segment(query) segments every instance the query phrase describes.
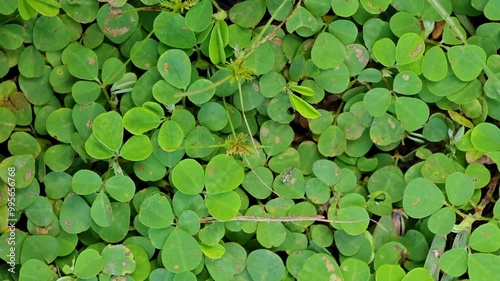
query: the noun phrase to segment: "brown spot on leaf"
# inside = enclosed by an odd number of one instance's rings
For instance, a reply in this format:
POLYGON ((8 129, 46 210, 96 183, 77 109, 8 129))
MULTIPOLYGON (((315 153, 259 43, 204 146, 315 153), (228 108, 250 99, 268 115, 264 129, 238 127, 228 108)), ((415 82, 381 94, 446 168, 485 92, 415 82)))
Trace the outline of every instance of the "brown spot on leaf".
POLYGON ((409 53, 410 58, 414 58, 418 56, 423 50, 424 45, 422 44, 424 43, 419 43, 416 47, 414 51, 409 53))
POLYGON ((92 65, 96 64, 95 63, 95 59, 91 56, 90 55, 87 59, 89 64, 92 65))
POLYGON ((406 74, 405 74, 403 75, 402 76, 403 80, 408 81, 410 78, 410 76, 406 74))
POLYGON ((325 263, 325 265, 327 269, 328 272, 333 272, 335 271, 335 267, 334 266, 331 262, 327 257, 322 257, 322 259, 325 263))
POLYGON ((65 222, 66 227, 70 228, 71 227, 71 223, 69 219, 66 219, 65 222))
POLYGON ((163 71, 166 72, 170 71, 169 70, 169 67, 168 63, 164 63, 163 67, 163 71))
POLYGON ((36 233, 40 235, 47 235, 49 232, 53 227, 49 225, 50 226, 44 227, 36 226, 36 233))
POLYGON ((278 38, 274 38, 273 40, 273 44, 276 46, 282 46, 283 40, 284 39, 278 38))
POLYGON ((123 261, 122 262, 122 266, 125 267, 127 266, 127 262, 123 261))
POLYGON ((142 172, 144 171, 144 165, 139 165, 139 171, 142 172))
POLYGON ((207 175, 209 176, 213 174, 215 170, 215 167, 210 167, 210 168, 205 171, 207 171, 207 175))
POLYGON ((91 129, 92 128, 92 124, 93 124, 92 120, 88 120, 86 123, 87 128, 91 129))
POLYGON ((275 136, 274 140, 275 144, 280 144, 281 142, 281 138, 279 136, 275 136))
POLYGON ((252 83, 252 87, 255 92, 258 92, 260 89, 259 84, 257 83, 252 83))
POLYGON ((355 51, 356 57, 359 62, 364 64, 368 63, 368 59, 365 55, 363 51, 360 47, 355 45, 351 45, 349 48, 355 51))
MULTIPOLYGON (((118 9, 110 7, 109 16, 111 18, 118 17, 122 15, 122 13, 121 9, 118 9)), ((114 2, 114 1, 115 0, 111 1, 114 2)))
POLYGON ((389 119, 388 118, 388 122, 391 128, 393 129, 397 126, 396 125, 393 120, 389 119))
POLYGON ((116 37, 126 34, 129 30, 129 28, 127 27, 125 27, 111 28, 108 27, 104 29, 105 33, 106 33, 111 36, 116 37))
POLYGON ((261 128, 261 136, 263 137, 267 137, 269 134, 269 129, 265 128, 261 128))
POLYGON ((25 175, 24 180, 27 182, 31 179, 33 175, 33 171, 32 170, 28 170, 25 175))
POLYGON ((414 201, 413 199, 412 206, 416 206, 416 205, 420 204, 420 198, 416 198, 414 201))

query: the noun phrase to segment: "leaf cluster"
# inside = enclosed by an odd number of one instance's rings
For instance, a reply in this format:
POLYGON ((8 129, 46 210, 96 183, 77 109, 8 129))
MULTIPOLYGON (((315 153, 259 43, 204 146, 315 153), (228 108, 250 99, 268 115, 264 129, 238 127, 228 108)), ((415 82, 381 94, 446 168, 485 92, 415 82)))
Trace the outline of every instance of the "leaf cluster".
POLYGON ((499 0, 245 0, 234 4, 228 11, 221 9, 217 0, 113 0, 3 0, 0 4, 0 185, 0 236, 1 280, 136 280, 272 280, 391 280, 500 280, 500 209, 498 183, 500 176, 500 23, 499 0))

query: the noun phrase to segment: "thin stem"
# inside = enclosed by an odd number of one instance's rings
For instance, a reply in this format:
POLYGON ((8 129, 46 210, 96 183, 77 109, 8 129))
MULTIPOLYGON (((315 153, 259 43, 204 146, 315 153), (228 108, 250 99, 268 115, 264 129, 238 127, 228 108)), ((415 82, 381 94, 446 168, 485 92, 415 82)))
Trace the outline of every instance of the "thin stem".
POLYGON ((265 182, 263 180, 255 171, 251 166, 250 162, 245 158, 243 156, 243 158, 248 165, 248 166, 260 182, 274 194, 279 197, 282 197, 276 192, 265 182))
POLYGON ((237 140, 237 136, 233 125, 231 117, 228 110, 226 100, 225 102, 225 97, 223 97, 223 104, 226 110, 226 114, 228 118, 229 123, 233 137, 235 141, 237 140))
POLYGON ((241 84, 240 80, 239 79, 237 80, 238 86, 238 90, 240 97, 240 101, 242 112, 243 118, 250 137, 254 148, 257 155, 258 155, 258 150, 253 137, 251 131, 246 115, 244 111, 244 107, 243 100, 241 84))
POLYGON ((212 4, 216 7, 218 11, 223 11, 223 9, 218 5, 217 1, 213 0, 211 0, 212 4))
POLYGON ((500 173, 497 173, 490 181, 488 185, 488 189, 485 196, 484 197, 480 203, 475 207, 476 213, 476 214, 481 215, 484 209, 488 204, 494 200, 493 195, 495 191, 499 181, 500 177, 500 173))
MULTIPOLYGON (((332 223, 358 223, 366 220, 341 221, 342 220, 331 220, 327 219, 323 216, 292 216, 280 217, 270 218, 254 216, 238 216, 228 221, 242 221, 265 222, 293 222, 308 221, 312 221, 332 223)), ((206 217, 201 219, 200 218, 200 223, 224 222, 224 221, 218 220, 212 217, 206 217)))
POLYGON ((342 100, 336 112, 335 111, 334 121, 334 125, 338 124, 337 123, 337 119, 340 113, 340 112, 345 104, 344 100, 342 100))

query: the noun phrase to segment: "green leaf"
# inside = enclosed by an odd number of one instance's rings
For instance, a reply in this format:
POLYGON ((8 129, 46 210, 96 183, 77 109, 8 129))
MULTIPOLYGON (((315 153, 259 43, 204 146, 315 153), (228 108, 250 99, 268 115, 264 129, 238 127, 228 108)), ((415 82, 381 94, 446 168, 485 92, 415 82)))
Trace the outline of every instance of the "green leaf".
POLYGON ((182 89, 186 89, 190 83, 191 73, 191 63, 188 56, 184 51, 177 49, 171 49, 162 54, 158 60, 157 66, 160 74, 167 82, 176 87, 182 89))
POLYGON ((134 197, 136 188, 134 181, 130 177, 123 175, 116 175, 108 179, 105 183, 105 188, 107 193, 116 200, 120 202, 129 202, 134 197))
POLYGON ((404 97, 399 97, 395 102, 395 107, 397 119, 401 121, 402 127, 407 131, 414 131, 423 127, 429 118, 430 112, 428 105, 420 99, 404 97))
POLYGON ((76 260, 75 267, 74 271, 76 276, 79 278, 86 279, 91 278, 97 275, 102 269, 104 265, 104 261, 100 254, 96 250, 92 249, 86 249, 79 254, 76 260))
POLYGON ((416 178, 409 182, 404 192, 403 203, 404 209, 409 216, 415 218, 423 218, 432 214, 441 208, 445 201, 444 196, 437 186, 434 183, 427 179, 421 178, 416 178))
POLYGON ((490 280, 496 280, 500 274, 500 268, 496 265, 498 265, 500 261, 500 257, 498 255, 479 253, 474 253, 469 256, 468 263, 468 271, 469 277, 471 281, 490 280))
POLYGON ((382 146, 389 145, 398 142, 403 138, 404 134, 404 129, 400 122, 395 118, 391 115, 385 113, 379 117, 375 117, 369 130, 371 140, 376 144, 382 146))
POLYGON ((375 277, 376 280, 399 281, 403 279, 405 275, 405 271, 398 265, 392 264, 385 264, 383 265, 382 265, 376 270, 375 277))
POLYGON ((400 37, 397 43, 396 48, 396 61, 399 65, 403 65, 411 63, 416 61, 422 58, 425 48, 425 44, 422 38, 418 34, 412 33, 406 33, 400 37))
POLYGON ((54 215, 53 211, 52 206, 47 198, 39 196, 26 208, 25 212, 28 220, 38 226, 48 226, 52 224, 54 215))
POLYGON ((304 117, 310 119, 315 119, 319 117, 320 113, 312 106, 299 97, 292 93, 289 93, 289 97, 290 101, 294 108, 295 109, 304 117))
POLYGON ((337 263, 332 256, 322 253, 317 253, 307 258, 302 268, 299 272, 297 278, 298 281, 315 280, 320 281, 339 280, 343 280, 342 274, 340 269, 337 263))
POLYGON ((30 155, 19 155, 15 156, 11 156, 2 160, 0 164, 0 176, 4 183, 14 185, 16 189, 21 189, 27 187, 31 184, 35 177, 35 159, 30 155))
POLYGON ((229 37, 228 28, 227 24, 223 21, 217 21, 215 24, 210 37, 209 46, 209 57, 213 64, 218 64, 226 62, 226 54, 224 49, 228 43, 229 37))
POLYGON ((393 85, 393 90, 398 93, 406 95, 415 95, 421 92, 423 86, 422 81, 415 72, 411 71, 402 71, 397 74, 394 80, 393 85))
POLYGON ((110 244, 103 248, 101 254, 103 261, 103 265, 102 273, 113 275, 123 275, 132 273, 136 267, 136 262, 133 254, 126 246, 122 245, 112 245, 110 244))
POLYGON ((154 26, 154 32, 156 36, 162 43, 174 48, 189 48, 193 47, 196 43, 196 38, 194 32, 187 27, 183 16, 177 13, 169 12, 162 12, 155 18, 153 28, 154 26))
POLYGON ((24 20, 29 20, 37 16, 37 11, 29 4, 28 4, 27 0, 18 0, 18 7, 19 13, 24 20))
POLYGON ((403 195, 406 185, 403 173, 398 166, 388 165, 377 170, 372 174, 368 181, 368 192, 373 193, 379 191, 383 191, 388 193, 391 197, 393 202, 397 202, 403 199, 403 195))
POLYGON ((344 281, 367 280, 369 280, 370 276, 370 270, 367 263, 364 261, 353 258, 348 258, 343 261, 341 265, 339 266, 342 272, 342 276, 344 277, 344 281))
MULTIPOLYGON (((251 252, 248 256, 246 262, 246 269, 252 280, 257 281, 267 281, 280 280, 284 277, 286 270, 284 265, 281 259, 277 254, 265 249, 258 249, 251 252)), ((308 279, 311 280, 317 280, 315 279, 308 279)))
POLYGON ((73 175, 72 182, 72 188, 77 194, 82 195, 87 195, 95 192, 102 186, 102 181, 99 175, 92 171, 83 169, 78 171, 73 175))
POLYGON ((160 128, 158 136, 158 143, 161 148, 167 152, 171 152, 177 150, 181 145, 184 138, 184 134, 182 129, 178 123, 174 121, 165 121, 160 128))
POLYGON ((120 114, 115 111, 111 111, 109 112, 103 113, 97 116, 91 124, 94 137, 99 141, 102 145, 110 150, 115 151, 119 150, 122 144, 123 138, 123 133, 122 118, 120 114))
POLYGON ((99 8, 99 3, 94 1, 86 0, 63 0, 60 1, 62 8, 69 17, 76 21, 80 23, 91 23, 96 19, 99 8))
POLYGON ((30 259, 23 264, 20 270, 19 277, 22 280, 30 281, 49 280, 57 280, 58 276, 46 263, 36 259, 30 259))
POLYGON ((325 129, 319 138, 318 143, 318 151, 324 156, 331 157, 341 155, 346 150, 347 142, 345 134, 343 130, 338 126, 334 125, 330 125, 329 127, 325 129))
POLYGON ((311 58, 315 65, 321 69, 325 69, 334 68, 342 64, 345 58, 346 49, 342 42, 333 35, 326 32, 324 32, 319 34, 315 41, 311 51, 311 58))
POLYGON ((423 76, 428 80, 436 82, 440 81, 445 78, 448 71, 448 65, 445 53, 439 46, 433 46, 426 52, 422 62, 422 68, 423 76))
POLYGON ((113 214, 111 204, 109 199, 107 195, 103 192, 99 192, 92 205, 90 210, 92 219, 95 223, 101 227, 107 227, 111 226, 113 219, 113 214))
POLYGON ((373 14, 379 14, 386 10, 391 2, 391 0, 360 0, 361 3, 363 7, 368 13, 373 14))
POLYGON ((106 3, 99 10, 97 14, 97 23, 99 27, 105 36, 111 41, 116 44, 120 44, 126 41, 134 32, 139 22, 139 16, 136 10, 132 5, 127 3, 119 8, 115 8, 106 3))
POLYGON ((205 174, 203 169, 201 165, 196 161, 192 159, 184 159, 175 166, 172 171, 172 182, 176 188, 180 191, 185 194, 195 195, 201 193, 204 187, 205 181, 205 174))
POLYGON ((149 196, 141 203, 138 219, 146 226, 152 228, 163 228, 172 225, 173 221, 173 214, 171 206, 169 201, 166 197, 159 193, 154 194, 149 196))
POLYGON ((471 141, 474 146, 477 150, 485 152, 496 151, 500 151, 500 142, 498 141, 500 138, 500 129, 496 126, 494 124, 485 122, 478 125, 472 130, 471 137, 471 141))
POLYGON ((388 38, 383 38, 381 39, 376 41, 373 46, 372 51, 373 49, 373 55, 377 61, 378 61, 383 65, 387 67, 391 67, 395 64, 396 58, 396 47, 395 42, 388 38))
POLYGON ((185 23, 187 27, 191 30, 195 32, 201 32, 205 30, 208 26, 212 17, 212 6, 211 1, 207 0, 201 0, 195 5, 191 8, 189 10, 186 14, 185 19, 185 23))
POLYGON ((225 154, 221 154, 212 158, 206 167, 205 172, 205 185, 208 193, 211 194, 225 193, 234 189, 243 182, 244 176, 244 172, 243 167, 230 156, 225 154))
POLYGON ((435 183, 445 183, 447 178, 456 170, 452 160, 448 158, 445 154, 441 153, 436 153, 428 157, 422 167, 421 172, 423 177, 435 183))
POLYGON ((373 88, 366 93, 363 98, 363 104, 367 111, 374 117, 380 117, 384 115, 388 109, 391 103, 391 94, 389 90, 385 88, 373 88))
POLYGON ((101 75, 103 84, 106 85, 110 85, 118 81, 125 75, 125 66, 123 62, 116 58, 112 57, 105 61, 102 67, 102 71, 101 75))
POLYGON ((161 259, 166 269, 171 272, 178 273, 189 271, 196 268, 202 260, 203 256, 200 246, 193 236, 181 229, 175 228, 170 234, 165 242, 161 252, 161 259))
POLYGON ((267 248, 277 247, 281 245, 285 241, 286 237, 286 230, 284 226, 281 222, 260 222, 257 224, 256 237, 260 244, 267 248))
POLYGON ((471 81, 479 76, 483 69, 482 65, 485 65, 486 61, 486 54, 482 48, 478 46, 474 45, 464 45, 460 46, 453 46, 448 50, 447 55, 452 69, 454 73, 460 80, 465 81, 471 81))
POLYGON ((42 55, 38 49, 31 45, 24 49, 19 56, 18 63, 18 69, 21 75, 27 78, 38 78, 44 74, 44 60, 42 55))
POLYGON ((120 156, 127 160, 134 161, 141 161, 146 159, 152 154, 153 150, 153 146, 148 136, 144 135, 134 135, 129 138, 123 145, 120 150, 120 156))
POLYGON ((81 48, 76 51, 68 55, 67 63, 68 71, 74 76, 81 79, 88 80, 93 80, 97 79, 98 73, 98 67, 99 67, 97 54, 90 49, 86 48, 81 48))
POLYGON ((500 230, 498 226, 492 223, 486 223, 476 228, 472 233, 469 239, 469 246, 474 250, 481 252, 487 253, 492 252, 496 252, 500 247, 500 230))
POLYGON ((499 1, 489 0, 487 4, 485 5, 484 9, 484 13, 485 17, 492 21, 496 21, 500 20, 500 15, 499 17, 500 9, 500 4, 497 2, 499 1))
POLYGON ((8 50, 14 50, 22 46, 24 40, 27 34, 26 30, 23 26, 16 24, 5 24, 0 27, 0 45, 4 48, 8 50))
POLYGON ((448 235, 452 230, 455 224, 456 220, 456 215, 454 210, 448 207, 444 207, 431 215, 428 221, 428 226, 429 230, 437 235, 444 236, 448 235))
POLYGON ((215 218, 219 220, 230 220, 237 216, 239 210, 241 206, 241 200, 239 196, 236 192, 232 191, 222 193, 212 194, 207 195, 205 202, 207 208, 209 213, 215 218))
POLYGON ((9 109, 5 107, 0 107, 0 143, 2 143, 9 138, 10 135, 16 125, 16 117, 13 112, 9 109))
POLYGON ((431 275, 429 271, 425 268, 415 268, 411 270, 410 270, 402 280, 403 281, 433 281, 434 279, 431 275))
POLYGON ((447 274, 453 277, 458 277, 462 275, 467 272, 468 254, 466 249, 462 248, 454 248, 447 251, 442 254, 439 260, 439 265, 440 269, 444 271, 447 274))
POLYGON ((212 131, 219 131, 223 129, 227 125, 228 121, 228 115, 225 108, 221 104, 214 102, 207 102, 201 106, 200 110, 198 111, 197 118, 200 124, 205 127, 212 131))
POLYGON ((335 185, 341 181, 342 176, 340 172, 338 165, 331 161, 324 159, 318 160, 314 162, 312 170, 315 176, 325 184, 329 186, 335 185))
POLYGON ((141 107, 134 107, 125 113, 123 117, 122 124, 123 122, 123 127, 131 133, 135 135, 140 135, 150 130, 158 127, 161 122, 161 120, 159 116, 153 112, 145 108, 141 107))
POLYGON ((61 8, 61 5, 57 2, 53 0, 26 0, 29 5, 41 14, 48 17, 52 17, 56 16, 59 12, 59 8, 61 8))
POLYGON ((90 228, 91 220, 90 212, 90 208, 88 204, 80 196, 75 193, 70 193, 65 199, 61 207, 60 214, 59 218, 61 227, 64 231, 70 234, 77 234, 85 231, 90 228))
POLYGON ((232 7, 229 11, 229 19, 234 23, 239 25, 243 27, 255 27, 261 20, 266 12, 266 8, 265 1, 259 0, 249 0, 237 4, 232 7))
POLYGON ((70 41, 71 32, 68 28, 59 17, 55 17, 53 16, 49 17, 41 16, 36 22, 33 28, 33 44, 38 50, 43 51, 57 51, 62 49, 68 45, 70 41))
POLYGON ((365 208, 356 206, 351 207, 346 207, 340 208, 337 212, 337 216, 340 221, 345 222, 341 225, 343 230, 350 235, 358 235, 364 233, 366 230, 370 221, 368 213, 365 208))
POLYGON ((461 172, 454 172, 447 177, 445 186, 446 190, 446 194, 450 203, 456 206, 459 206, 466 203, 470 199, 474 192, 474 183, 471 177, 461 172))

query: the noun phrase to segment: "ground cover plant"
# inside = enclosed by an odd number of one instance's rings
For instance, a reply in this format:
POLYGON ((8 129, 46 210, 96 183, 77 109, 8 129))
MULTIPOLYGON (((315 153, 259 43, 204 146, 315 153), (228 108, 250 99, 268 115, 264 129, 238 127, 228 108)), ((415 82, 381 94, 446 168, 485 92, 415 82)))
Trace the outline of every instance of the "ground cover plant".
POLYGON ((500 1, 492 0, 248 0, 238 2, 201 0, 2 0, 0 4, 0 226, 1 280, 39 281, 52 280, 176 280, 300 280, 404 281, 440 280, 500 281, 500 206, 499 199, 500 131, 500 1))

